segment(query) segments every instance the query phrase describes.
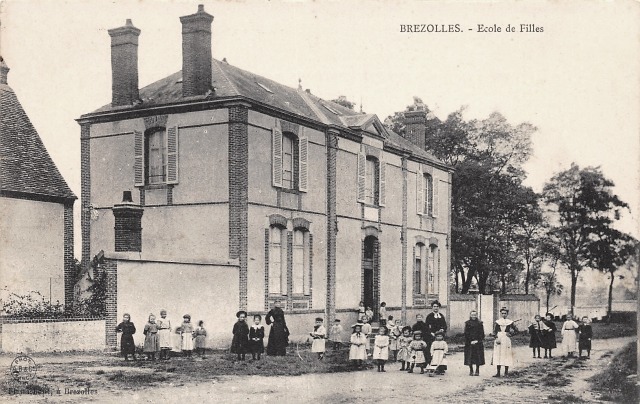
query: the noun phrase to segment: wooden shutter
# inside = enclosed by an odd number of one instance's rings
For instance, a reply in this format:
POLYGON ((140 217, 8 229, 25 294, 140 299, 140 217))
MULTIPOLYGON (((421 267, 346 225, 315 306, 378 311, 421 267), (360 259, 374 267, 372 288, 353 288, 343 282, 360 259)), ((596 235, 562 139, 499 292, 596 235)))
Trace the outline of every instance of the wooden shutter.
POLYGON ((386 206, 386 164, 384 160, 380 159, 379 162, 379 206, 386 206))
POLYGON ((144 186, 145 184, 144 166, 145 156, 145 147, 144 136, 143 132, 138 131, 134 131, 134 186, 144 186))
POLYGON ((366 171, 366 156, 363 152, 358 153, 357 176, 357 201, 363 203, 365 202, 365 188, 366 174, 365 169, 366 171))
POLYGON ((277 119, 276 122, 276 126, 272 130, 272 178, 273 186, 278 187, 282 187, 283 185, 282 177, 283 163, 282 136, 282 133, 280 129, 277 124, 277 119))
POLYGON ((424 211, 424 191, 423 187, 424 179, 424 175, 420 167, 416 173, 416 211, 418 215, 423 215, 424 211))
POLYGON ((432 185, 433 190, 432 207, 432 215, 433 217, 437 217, 439 212, 439 191, 440 185, 439 187, 440 182, 437 176, 436 175, 435 171, 432 179, 433 187, 432 185))
POLYGON ((167 128, 166 144, 167 156, 167 184, 178 184, 178 126, 174 126, 167 128))
POLYGON ((308 188, 308 139, 304 136, 301 128, 301 135, 299 138, 299 191, 307 192, 308 188))

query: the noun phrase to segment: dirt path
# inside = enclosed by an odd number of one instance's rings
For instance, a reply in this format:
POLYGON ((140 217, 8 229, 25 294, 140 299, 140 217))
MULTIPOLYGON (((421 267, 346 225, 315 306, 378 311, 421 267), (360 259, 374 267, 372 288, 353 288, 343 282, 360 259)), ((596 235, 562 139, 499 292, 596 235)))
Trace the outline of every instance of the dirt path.
MULTIPOLYGON (((237 403, 292 403, 309 402, 350 403, 360 399, 369 402, 409 402, 424 401, 425 393, 435 402, 454 402, 467 401, 471 394, 477 402, 517 402, 566 401, 572 397, 586 402, 595 401, 594 397, 582 391, 588 390, 583 380, 603 368, 607 363, 607 354, 620 348, 634 338, 619 338, 607 340, 595 340, 591 359, 587 361, 568 361, 557 358, 552 361, 531 358, 529 347, 515 347, 516 363, 509 378, 496 379, 491 377, 495 372, 495 366, 482 366, 480 378, 468 376, 468 369, 462 365, 463 356, 461 352, 451 354, 448 359, 449 369, 446 375, 437 377, 401 372, 398 364, 387 364, 387 373, 379 373, 374 370, 346 373, 311 374, 299 376, 227 376, 204 382, 190 382, 173 384, 170 380, 162 384, 123 391, 102 391, 92 396, 11 396, 21 402, 45 401, 66 402, 98 402, 131 401, 140 403, 151 402, 175 402, 179 401, 208 402, 213 401, 237 403), (557 369, 557 374, 553 373, 549 377, 549 369, 557 369)), ((491 349, 486 351, 487 362, 490 362, 491 349)))

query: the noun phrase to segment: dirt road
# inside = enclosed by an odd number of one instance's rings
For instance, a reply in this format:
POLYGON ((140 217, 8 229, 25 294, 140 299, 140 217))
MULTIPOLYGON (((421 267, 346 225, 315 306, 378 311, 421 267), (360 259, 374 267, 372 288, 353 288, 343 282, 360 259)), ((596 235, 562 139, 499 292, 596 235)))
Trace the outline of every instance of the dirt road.
MULTIPOLYGON (((204 383, 190 382, 175 386, 169 382, 132 391, 122 391, 100 392, 96 395, 80 397, 66 395, 54 397, 40 396, 12 396, 12 400, 31 402, 36 400, 62 402, 112 402, 123 401, 144 403, 149 402, 180 402, 285 403, 320 402, 335 403, 349 403, 362 400, 369 402, 422 402, 427 394, 433 402, 454 402, 467 401, 471 392, 479 402, 495 402, 506 398, 510 402, 534 402, 554 391, 552 387, 546 390, 534 382, 492 378, 496 368, 489 365, 481 367, 481 377, 468 376, 468 368, 462 365, 463 353, 453 353, 449 358, 449 369, 445 376, 429 377, 418 373, 410 374, 399 371, 399 364, 387 364, 387 373, 379 373, 374 370, 346 373, 311 374, 299 376, 226 376, 204 383)), ((584 389, 584 383, 580 383, 580 376, 586 375, 587 368, 601 370, 608 358, 601 358, 604 354, 621 348, 634 338, 618 338, 607 340, 595 340, 590 362, 579 369, 567 371, 575 373, 575 382, 562 388, 565 393, 584 389)), ((512 370, 517 371, 539 363, 545 359, 533 359, 528 347, 515 347, 516 363, 512 370)), ((486 356, 489 363, 492 350, 486 350, 486 356)), ((580 397, 581 391, 575 391, 580 397)), ((590 397, 584 396, 585 401, 590 397)))

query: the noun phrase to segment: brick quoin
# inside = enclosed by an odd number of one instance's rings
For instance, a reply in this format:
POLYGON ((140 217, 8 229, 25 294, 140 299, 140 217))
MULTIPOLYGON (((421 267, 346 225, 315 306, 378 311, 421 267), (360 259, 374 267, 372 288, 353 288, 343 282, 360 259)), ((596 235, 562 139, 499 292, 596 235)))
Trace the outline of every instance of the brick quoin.
POLYGON ((64 303, 66 307, 70 307, 73 305, 74 293, 74 287, 76 276, 76 272, 74 258, 74 242, 73 209, 74 201, 65 202, 64 209, 64 268, 64 291, 65 299, 64 303))
POLYGON ((106 274, 107 287, 105 309, 106 307, 105 324, 105 342, 107 347, 114 349, 117 347, 117 336, 115 330, 117 323, 117 261, 115 260, 105 259, 104 263, 102 267, 106 274))
POLYGON ((230 258, 239 258, 239 309, 247 310, 248 276, 248 109, 246 105, 237 105, 229 108, 228 158, 229 166, 229 252, 230 258))
POLYGON ((91 242, 90 237, 91 227, 91 183, 90 160, 90 124, 84 123, 80 125, 81 127, 81 225, 82 253, 81 258, 83 266, 88 268, 90 262, 91 242))
POLYGON ((401 234, 402 252, 401 285, 402 289, 401 294, 401 319, 403 324, 407 324, 407 264, 408 242, 407 238, 408 224, 408 193, 407 174, 408 176, 407 167, 407 157, 404 155, 401 161, 403 182, 402 183, 403 188, 402 189, 403 194, 402 199, 402 227, 401 234))
POLYGON ((336 175, 337 171, 336 167, 338 140, 338 131, 330 128, 326 133, 327 155, 327 246, 327 276, 326 309, 326 324, 329 326, 333 324, 336 314, 336 287, 335 283, 336 279, 336 240, 338 228, 337 225, 336 200, 336 175))

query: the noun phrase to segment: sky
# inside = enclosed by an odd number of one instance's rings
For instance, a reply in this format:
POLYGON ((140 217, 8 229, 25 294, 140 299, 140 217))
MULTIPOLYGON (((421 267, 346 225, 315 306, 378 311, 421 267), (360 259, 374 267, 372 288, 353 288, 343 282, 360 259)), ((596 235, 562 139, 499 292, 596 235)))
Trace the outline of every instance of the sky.
MULTIPOLYGON (((631 212, 623 215, 620 229, 639 237, 640 177, 640 3, 635 1, 493 1, 489 2, 443 1, 150 1, 81 1, 5 0, 0 3, 0 52, 11 69, 8 79, 57 166, 76 195, 80 196, 80 129, 74 119, 111 101, 110 39, 106 30, 124 25, 128 17, 142 31, 139 41, 139 78, 140 88, 181 69, 181 25, 178 17, 195 13, 200 2, 213 17, 213 57, 292 87, 302 86, 325 100, 343 95, 363 106, 364 111, 377 114, 381 120, 412 103, 412 96, 419 96, 440 119, 466 105, 465 118, 483 118, 498 110, 513 126, 526 121, 539 128, 533 136, 534 155, 526 165, 529 185, 539 192, 553 174, 569 167, 572 162, 584 166, 600 166, 605 175, 616 183, 614 192, 631 205, 631 212), (415 24, 421 29, 439 32, 403 32, 402 26, 415 24), (501 32, 478 32, 479 23, 488 28, 499 27, 501 32), (456 23, 461 32, 440 32, 456 23), (521 23, 534 30, 543 32, 519 32, 521 23), (510 24, 517 32, 505 32, 510 24)), ((79 256, 79 219, 80 203, 76 203, 76 251, 79 256)))

